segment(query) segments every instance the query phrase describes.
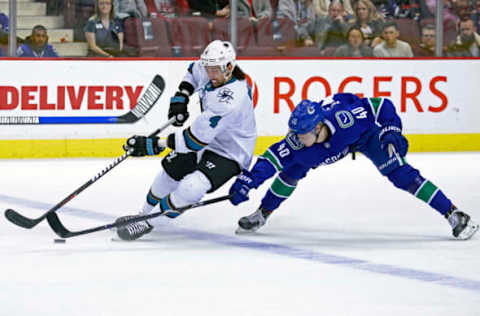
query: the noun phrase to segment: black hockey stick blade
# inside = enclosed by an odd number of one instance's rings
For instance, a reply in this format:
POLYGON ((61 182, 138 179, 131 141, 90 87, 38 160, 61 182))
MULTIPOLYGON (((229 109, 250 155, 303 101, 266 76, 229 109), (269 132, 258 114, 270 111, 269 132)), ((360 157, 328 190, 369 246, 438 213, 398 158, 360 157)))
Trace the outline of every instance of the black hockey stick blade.
POLYGON ((28 218, 24 216, 12 209, 7 209, 5 212, 5 217, 11 222, 18 226, 23 227, 28 229, 32 228, 42 221, 45 217, 42 216, 38 218, 34 219, 28 218))
MULTIPOLYGON (((111 170, 117 166, 132 154, 130 150, 120 157, 116 159, 110 164, 101 171, 65 198, 43 214, 43 215, 37 218, 30 218, 23 215, 12 209, 7 209, 5 212, 5 217, 11 222, 16 225, 27 229, 31 229, 45 219, 47 215, 53 213, 62 207, 79 194, 92 184, 98 180, 111 170)), ((159 128, 149 135, 150 137, 158 134, 169 126, 176 120, 173 116, 165 123, 159 128)))
POLYGON ((125 221, 120 222, 116 222, 87 229, 78 231, 71 231, 66 228, 62 223, 56 213, 52 213, 48 214, 47 219, 50 226, 56 234, 62 238, 68 238, 87 234, 99 231, 106 230, 121 226, 124 226, 132 223, 146 220, 160 216, 162 216, 173 212, 182 214, 187 210, 216 203, 230 199, 233 195, 225 195, 220 197, 202 201, 185 206, 174 210, 170 210, 165 212, 157 212, 146 215, 138 216, 125 221))

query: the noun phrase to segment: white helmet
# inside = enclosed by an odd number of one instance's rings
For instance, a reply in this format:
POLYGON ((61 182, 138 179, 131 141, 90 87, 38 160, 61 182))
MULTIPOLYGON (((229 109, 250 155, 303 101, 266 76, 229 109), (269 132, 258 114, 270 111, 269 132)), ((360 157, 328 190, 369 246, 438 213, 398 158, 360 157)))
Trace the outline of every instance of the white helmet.
POLYGON ((229 63, 232 64, 232 70, 235 66, 236 54, 232 44, 228 41, 214 40, 207 46, 201 55, 200 59, 203 66, 220 66, 223 73, 226 74, 227 72, 227 66, 229 63))

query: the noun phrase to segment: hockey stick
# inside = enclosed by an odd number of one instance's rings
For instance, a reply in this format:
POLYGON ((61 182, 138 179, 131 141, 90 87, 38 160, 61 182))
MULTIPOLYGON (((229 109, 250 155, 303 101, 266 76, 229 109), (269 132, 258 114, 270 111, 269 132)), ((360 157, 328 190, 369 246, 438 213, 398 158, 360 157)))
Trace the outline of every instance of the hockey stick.
POLYGON ((233 195, 225 195, 220 197, 202 201, 195 203, 189 205, 164 212, 161 211, 152 213, 147 215, 138 216, 125 221, 119 222, 115 222, 108 224, 88 229, 77 231, 71 231, 66 228, 61 222, 57 214, 55 213, 51 213, 47 216, 47 220, 50 226, 59 237, 64 238, 68 238, 87 234, 99 231, 106 230, 117 227, 126 225, 137 222, 146 220, 171 213, 179 213, 181 214, 190 209, 208 205, 223 201, 231 198, 233 195))
MULTIPOLYGON (((12 209, 7 209, 5 212, 5 216, 9 221, 18 226, 29 229, 32 228, 45 219, 48 215, 53 213, 63 206, 92 184, 103 176, 130 156, 133 150, 129 150, 124 154, 120 157, 116 159, 104 169, 73 192, 46 212, 41 216, 37 218, 32 219, 24 216, 12 209)), ((173 117, 163 125, 151 134, 148 136, 154 136, 161 132, 169 126, 175 121, 175 117, 173 117)))
POLYGON ((133 109, 124 115, 118 116, 66 116, 68 117, 60 116, 0 116, 0 125, 25 125, 48 124, 113 124, 134 123, 147 114, 155 104, 162 94, 165 88, 165 80, 157 73, 133 109))

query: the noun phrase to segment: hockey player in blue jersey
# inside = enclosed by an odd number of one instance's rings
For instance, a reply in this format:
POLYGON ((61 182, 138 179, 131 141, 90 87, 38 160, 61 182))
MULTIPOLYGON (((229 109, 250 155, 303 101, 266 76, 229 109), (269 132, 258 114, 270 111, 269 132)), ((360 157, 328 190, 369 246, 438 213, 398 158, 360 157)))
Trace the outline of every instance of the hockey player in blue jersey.
POLYGON ((243 170, 230 189, 232 203, 236 205, 247 200, 249 190, 258 187, 267 179, 277 175, 270 188, 262 200, 259 208, 253 214, 240 218, 237 233, 253 232, 265 224, 266 220, 295 189, 299 180, 305 177, 310 169, 336 162, 352 152, 361 152, 373 162, 382 175, 386 176, 395 186, 410 193, 427 203, 447 219, 452 228, 454 237, 458 239, 470 239, 478 229, 478 224, 471 220, 469 215, 459 210, 436 185, 423 177, 418 170, 409 165, 405 159, 408 148, 408 141, 402 134, 402 124, 392 102, 385 98, 360 98, 353 94, 341 93, 317 103, 305 99, 298 104, 291 115, 288 123, 290 131, 284 139, 272 145, 257 161, 251 170, 243 170))

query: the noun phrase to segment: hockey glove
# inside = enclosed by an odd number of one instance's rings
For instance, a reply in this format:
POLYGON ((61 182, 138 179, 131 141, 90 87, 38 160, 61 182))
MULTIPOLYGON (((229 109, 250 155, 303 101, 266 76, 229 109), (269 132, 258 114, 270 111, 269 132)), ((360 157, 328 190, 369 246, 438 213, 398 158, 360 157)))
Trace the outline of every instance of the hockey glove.
POLYGON ((183 123, 189 118, 189 113, 187 109, 187 105, 189 101, 189 96, 186 94, 179 91, 171 98, 170 102, 170 106, 168 114, 168 118, 175 117, 176 121, 172 125, 179 127, 183 126, 183 123))
POLYGON ((406 138, 401 134, 401 129, 396 126, 386 126, 381 130, 379 134, 379 138, 381 145, 381 149, 389 154, 391 158, 395 150, 401 157, 405 156, 408 150, 408 142, 406 138))
POLYGON ((159 142, 159 137, 155 136, 148 137, 135 135, 131 137, 127 140, 126 144, 123 145, 123 149, 128 152, 129 150, 133 150, 131 153, 132 156, 140 157, 148 155, 157 155, 166 149, 159 142))
POLYGON ((233 205, 237 205, 248 200, 249 199, 248 194, 251 188, 256 188, 255 182, 250 172, 246 170, 243 170, 229 190, 229 194, 234 194, 230 199, 230 201, 233 205))

